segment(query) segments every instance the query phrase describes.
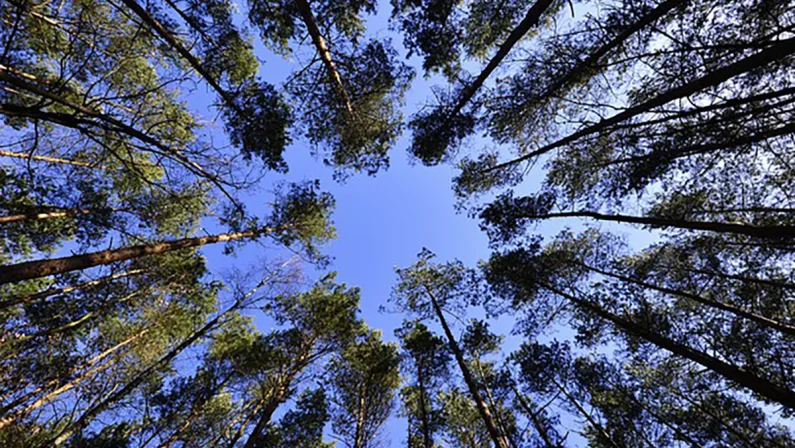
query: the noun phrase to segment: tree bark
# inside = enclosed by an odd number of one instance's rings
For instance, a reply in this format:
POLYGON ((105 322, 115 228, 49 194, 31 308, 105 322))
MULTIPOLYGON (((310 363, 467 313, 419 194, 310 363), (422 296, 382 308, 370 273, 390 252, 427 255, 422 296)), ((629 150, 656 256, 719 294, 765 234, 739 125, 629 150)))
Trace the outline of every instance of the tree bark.
POLYGON ((233 96, 222 87, 219 83, 201 64, 196 57, 189 52, 176 38, 176 37, 134 0, 120 0, 130 9, 151 29, 172 47, 182 57, 188 62, 191 66, 218 94, 227 105, 241 115, 245 115, 241 109, 236 105, 233 96))
POLYGON ((0 150, 0 156, 24 159, 52 163, 69 165, 90 168, 96 167, 90 163, 74 161, 66 159, 46 156, 34 155, 27 153, 16 152, 0 150))
POLYGON ((579 402, 579 401, 568 392, 563 385, 558 382, 554 378, 550 377, 550 381, 562 392, 567 399, 578 411, 598 433, 602 438, 606 442, 614 448, 621 448, 612 439, 601 424, 595 420, 579 402))
POLYGON ((558 92, 558 90, 576 82, 584 76, 604 57, 611 51, 623 44, 625 41, 645 27, 660 19, 677 7, 688 2, 688 0, 667 0, 656 7, 640 18, 639 20, 627 27, 605 44, 595 50, 584 59, 579 62, 570 70, 545 90, 538 100, 545 101, 558 92))
POLYGON ((509 444, 502 437, 491 413, 478 390, 478 386, 464 359, 463 354, 455 339, 453 334, 448 325, 440 307, 435 297, 426 285, 426 291, 431 301, 433 308, 447 338, 449 346, 453 353, 469 390, 471 396, 493 442, 497 448, 510 448, 509 444))
POLYGON ((124 340, 112 347, 98 354, 86 362, 79 368, 91 368, 90 369, 76 377, 63 383, 58 385, 61 379, 54 379, 49 381, 44 385, 28 393, 6 406, 0 412, 1 416, 25 401, 37 393, 50 387, 56 386, 57 387, 24 408, 16 412, 9 417, 0 419, 0 430, 41 407, 49 403, 60 395, 76 387, 88 378, 107 369, 117 363, 113 360, 93 368, 91 367, 101 360, 138 339, 149 330, 144 330, 124 340))
POLYGON ((181 249, 195 247, 246 238, 255 238, 265 234, 274 232, 279 229, 265 227, 236 233, 227 233, 203 237, 186 238, 178 240, 119 248, 84 254, 45 260, 38 260, 19 263, 0 267, 0 285, 85 269, 101 265, 169 252, 181 249))
POLYGON ((675 219, 625 215, 611 215, 590 211, 575 211, 571 212, 562 212, 523 216, 524 218, 533 219, 572 218, 589 218, 602 221, 616 222, 645 225, 655 228, 674 228, 744 235, 764 239, 788 239, 795 238, 795 225, 764 226, 704 221, 691 221, 675 219))
POLYGON ((653 332, 641 325, 615 315, 588 300, 579 298, 547 284, 539 283, 540 286, 559 296, 564 298, 577 307, 590 312, 612 323, 619 329, 628 334, 639 337, 667 351, 696 363, 747 389, 772 402, 778 403, 790 409, 795 409, 795 392, 773 383, 746 370, 727 363, 700 351, 690 348, 667 337, 653 332))
POLYGON ((67 425, 43 445, 50 446, 60 446, 73 435, 88 426, 98 415, 129 394, 143 383, 160 368, 173 360, 184 350, 216 328, 226 316, 242 307, 252 295, 269 280, 264 278, 256 287, 238 299, 227 309, 208 321, 200 328, 174 347, 167 353, 138 373, 126 384, 106 397, 83 413, 77 420, 67 425))
POLYGON ((543 441, 547 448, 560 448, 560 445, 553 443, 546 429, 538 418, 538 413, 534 412, 530 405, 517 388, 513 385, 514 394, 515 394, 520 405, 525 411, 530 419, 534 427, 543 441))
POLYGON ((552 4, 556 0, 537 0, 528 11, 523 19, 512 31, 474 81, 468 85, 456 103, 449 117, 454 117, 460 113, 462 109, 466 106, 489 77, 519 41, 523 37, 534 27, 538 25, 542 15, 552 4))
POLYGON ((338 93, 349 115, 354 117, 354 108, 349 94, 340 74, 332 57, 328 46, 320 31, 318 24, 313 14, 308 0, 293 0, 295 5, 299 12, 316 49, 328 73, 330 79, 338 93))

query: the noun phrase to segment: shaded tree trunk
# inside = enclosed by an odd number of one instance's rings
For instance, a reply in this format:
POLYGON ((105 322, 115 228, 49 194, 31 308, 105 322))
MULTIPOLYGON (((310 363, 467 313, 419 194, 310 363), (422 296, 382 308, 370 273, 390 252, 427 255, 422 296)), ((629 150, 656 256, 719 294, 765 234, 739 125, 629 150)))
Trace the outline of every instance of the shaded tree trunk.
POLYGON ((746 370, 727 363, 700 351, 690 348, 667 337, 656 333, 643 326, 615 315, 602 308, 596 303, 574 296, 547 284, 539 283, 540 286, 561 297, 565 298, 577 307, 594 314, 612 323, 619 329, 626 333, 643 339, 671 353, 694 362, 747 389, 754 392, 768 401, 778 403, 790 409, 795 409, 795 392, 773 383, 746 370))
POLYGON ((616 124, 650 111, 669 102, 692 95, 702 90, 719 85, 732 78, 786 57, 795 53, 795 37, 779 41, 764 50, 702 76, 675 88, 662 93, 640 104, 631 107, 609 118, 604 119, 596 123, 512 160, 498 164, 484 170, 485 173, 503 169, 546 153, 569 144, 585 136, 605 131, 616 124))
POLYGON ((514 393, 520 405, 528 416, 533 426, 536 430, 547 448, 560 448, 560 444, 555 444, 551 439, 545 427, 538 417, 538 412, 535 412, 525 398, 515 386, 513 386, 514 393))
POLYGON ((18 297, 0 301, 0 310, 8 308, 19 304, 32 302, 56 295, 65 294, 75 291, 84 289, 103 284, 107 282, 119 279, 142 274, 149 271, 142 268, 128 271, 99 278, 99 279, 86 282, 71 286, 53 289, 49 289, 38 293, 22 297, 18 297))
POLYGON ((426 291, 430 299, 437 318, 439 321, 447 338, 450 348, 454 355, 469 390, 471 396, 475 403, 477 408, 493 442, 497 448, 510 448, 508 443, 504 439, 496 425, 494 418, 478 390, 478 386, 466 363, 462 352, 456 341, 454 336, 448 325, 440 307, 434 295, 426 285, 426 291))
POLYGON ((691 300, 706 306, 728 312, 759 324, 776 330, 791 336, 795 336, 795 327, 775 320, 746 311, 736 306, 723 302, 708 299, 701 296, 669 288, 653 285, 637 279, 603 270, 577 261, 572 263, 602 275, 626 282, 635 284, 639 286, 666 294, 691 300))
POLYGON ((757 238, 774 239, 795 238, 795 225, 761 226, 705 221, 690 221, 677 219, 624 215, 611 215, 588 211, 576 211, 572 212, 562 212, 525 216, 524 217, 530 219, 577 218, 588 218, 603 221, 637 224, 645 225, 655 228, 673 228, 745 235, 757 238))
POLYGON ((522 21, 514 28, 506 39, 475 80, 465 88, 461 96, 456 103, 449 116, 454 118, 465 107, 483 85, 488 78, 505 58, 513 48, 533 27, 537 26, 544 12, 552 5, 555 0, 537 0, 528 11, 522 21))

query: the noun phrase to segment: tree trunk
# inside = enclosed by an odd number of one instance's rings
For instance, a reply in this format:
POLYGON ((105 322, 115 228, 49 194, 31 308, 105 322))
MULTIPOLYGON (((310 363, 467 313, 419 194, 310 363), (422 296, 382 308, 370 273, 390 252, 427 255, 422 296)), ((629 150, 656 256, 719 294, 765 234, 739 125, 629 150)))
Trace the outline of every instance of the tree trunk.
POLYGON ((431 301, 434 310, 448 340, 449 345, 454 355, 471 395, 482 418, 492 440, 497 448, 510 448, 508 443, 504 440, 497 427, 493 417, 478 390, 478 386, 464 359, 463 354, 455 339, 448 325, 440 307, 435 297, 426 285, 426 291, 431 301))
POLYGON ((293 0, 295 5, 299 12, 312 40, 317 52, 326 68, 329 77, 339 94, 348 113, 352 118, 354 115, 354 108, 348 92, 344 84, 341 76, 332 57, 328 46, 319 29, 318 24, 313 14, 308 0, 293 0))
POLYGON ((433 448, 433 441, 431 436, 428 411, 426 401, 426 393, 424 381, 424 374, 421 361, 417 359, 417 376, 419 388, 419 397, 421 412, 421 429, 423 437, 423 448, 433 448))
POLYGON ((55 295, 66 294, 74 291, 88 288, 122 278, 138 275, 148 272, 148 270, 142 269, 137 269, 107 276, 94 280, 67 287, 46 290, 35 294, 0 301, 0 310, 24 303, 28 303, 46 298, 55 295))
POLYGON ((615 448, 621 448, 612 439, 601 424, 596 421, 579 402, 579 401, 568 392, 563 385, 558 382, 554 378, 550 377, 550 381, 562 392, 567 399, 599 434, 606 443, 615 448))
MULTIPOLYGON (((76 387, 88 378, 107 369, 117 363, 114 361, 110 361, 99 366, 90 369, 76 377, 58 386, 60 379, 54 379, 49 381, 44 385, 28 393, 11 403, 7 405, 0 411, 0 415, 3 415, 37 393, 50 387, 56 386, 56 388, 27 406, 23 409, 16 412, 9 417, 0 419, 0 430, 22 417, 27 415, 44 405, 49 403, 63 393, 68 391, 76 387)), ((84 368, 90 368, 101 360, 138 339, 149 330, 143 330, 108 349, 100 353, 84 363, 78 370, 84 368)))
POLYGON ((666 294, 691 300, 706 306, 728 312, 740 317, 744 318, 764 326, 769 327, 787 335, 795 336, 795 327, 775 320, 746 311, 736 306, 722 302, 708 299, 701 296, 669 288, 653 285, 640 280, 607 271, 591 266, 587 264, 575 261, 573 264, 580 266, 602 275, 641 286, 645 288, 657 291, 666 294))
POLYGON ((40 161, 44 162, 61 164, 91 168, 95 167, 93 164, 52 157, 46 156, 34 155, 27 153, 16 152, 0 150, 0 156, 18 158, 29 160, 40 161))
POLYGON ((543 441, 547 448, 560 448, 560 445, 553 443, 546 429, 538 418, 538 413, 533 411, 533 409, 517 388, 513 385, 514 394, 515 394, 520 405, 525 411, 530 419, 534 427, 543 441))
POLYGON ((359 402, 357 408, 357 417, 354 440, 353 448, 364 448, 364 428, 366 417, 366 401, 367 397, 366 390, 366 382, 363 382, 360 387, 359 402))
POLYGON ((455 105, 449 116, 451 118, 459 114, 485 82, 518 42, 523 37, 534 27, 538 25, 542 15, 552 4, 556 0, 537 0, 528 11, 523 19, 512 31, 474 81, 468 85, 455 105))
POLYGON ((772 402, 778 403, 790 409, 795 409, 795 392, 782 387, 743 369, 727 363, 704 353, 681 344, 669 338, 651 331, 644 326, 632 322, 613 314, 590 301, 579 298, 546 284, 539 283, 540 286, 561 297, 565 298, 577 307, 590 312, 612 323, 618 328, 628 334, 639 337, 671 353, 694 362, 753 392, 772 402))
POLYGON ((120 0, 130 9, 152 30, 171 46, 178 54, 188 62, 191 66, 218 94, 227 106, 233 109, 241 115, 245 115, 235 102, 234 97, 223 88, 218 82, 201 64, 196 57, 191 54, 176 38, 172 33, 167 30, 164 26, 153 17, 140 5, 134 0, 120 0))
POLYGON ((12 215, 0 216, 0 224, 3 224, 22 221, 31 221, 62 218, 73 217, 79 215, 91 214, 96 212, 99 210, 85 209, 70 209, 65 210, 37 213, 27 213, 12 215))
POLYGON ((558 90, 576 82, 592 70, 597 63, 611 51, 622 45, 625 41, 645 27, 660 19, 677 7, 687 2, 689 0, 667 0, 656 7, 643 16, 636 22, 627 27, 605 44, 595 50, 584 59, 579 62, 570 70, 545 90, 538 100, 545 101, 558 92, 558 90))
POLYGON ((45 445, 50 446, 60 446, 73 435, 86 427, 101 413, 130 393, 143 383, 156 371, 173 360, 184 350, 216 328, 226 316, 237 310, 260 288, 269 280, 264 278, 255 288, 235 301, 231 306, 210 320, 173 348, 159 359, 137 374, 123 387, 115 391, 85 412, 74 422, 66 426, 58 433, 53 436, 45 445))
POLYGON ((277 408, 285 401, 287 392, 288 392, 296 375, 302 371, 305 366, 305 362, 309 355, 305 353, 299 357, 296 363, 287 376, 279 385, 276 391, 265 404, 263 408, 262 414, 246 442, 243 448, 252 448, 256 447, 272 417, 277 408))
POLYGON ((612 126, 629 119, 651 111, 655 108, 676 100, 692 95, 702 90, 719 85, 732 78, 786 57, 795 53, 795 38, 791 38, 780 41, 753 55, 749 56, 729 65, 706 74, 683 85, 667 91, 640 104, 631 107, 609 118, 604 119, 583 129, 512 160, 498 164, 483 171, 485 173, 503 169, 521 162, 544 154, 573 142, 585 136, 608 130, 612 126))
POLYGON ((527 218, 536 220, 558 218, 581 217, 604 221, 638 224, 649 226, 653 228, 674 228, 735 234, 767 239, 788 239, 795 238, 795 225, 762 226, 704 221, 691 221, 675 219, 624 215, 611 215, 588 211, 548 213, 540 215, 523 216, 527 218))
POLYGON ((24 262, 0 267, 0 285, 54 275, 132 259, 164 253, 181 249, 195 247, 246 238, 255 238, 264 234, 271 233, 279 229, 263 227, 265 228, 253 229, 237 233, 221 234, 203 237, 186 238, 172 241, 133 246, 59 258, 24 262))

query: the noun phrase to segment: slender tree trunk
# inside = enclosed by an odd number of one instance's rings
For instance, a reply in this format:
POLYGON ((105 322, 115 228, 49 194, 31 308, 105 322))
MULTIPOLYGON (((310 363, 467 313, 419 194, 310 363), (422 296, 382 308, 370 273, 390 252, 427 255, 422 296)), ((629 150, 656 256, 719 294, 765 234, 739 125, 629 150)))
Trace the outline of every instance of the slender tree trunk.
POLYGON ((580 404, 578 400, 569 393, 564 386, 554 379, 555 378, 549 377, 550 381, 560 390, 567 399, 589 423, 608 444, 615 448, 622 448, 615 443, 600 423, 596 421, 590 413, 580 404))
POLYGON ((548 87, 538 99, 533 101, 545 101, 557 93, 560 89, 572 84, 590 73, 599 61, 609 53, 619 47, 632 36, 644 28, 660 19, 677 7, 686 3, 689 0, 668 0, 660 4, 638 20, 627 27, 605 44, 595 50, 584 59, 577 63, 574 67, 548 87))
POLYGON ((17 158, 36 161, 68 165, 90 168, 95 168, 95 166, 89 163, 74 161, 66 159, 46 156, 35 155, 27 153, 0 150, 0 156, 7 157, 17 158))
POLYGON ((348 113, 352 118, 354 115, 354 108, 350 96, 333 59, 328 46, 320 31, 318 24, 313 14, 308 0, 293 0, 295 5, 299 12, 312 40, 317 52, 326 68, 329 77, 339 94, 348 113))
POLYGON ((537 0, 528 11, 522 21, 514 28, 506 39, 475 80, 467 86, 455 105, 449 116, 454 118, 465 107, 483 85, 488 78, 505 58, 513 48, 533 27, 537 26, 544 12, 552 5, 555 0, 537 0))
POLYGON ((565 298, 577 307, 590 312, 612 323, 619 329, 628 334, 639 337, 667 351, 696 363, 749 390, 772 402, 778 403, 790 409, 795 409, 795 392, 773 383, 744 369, 730 364, 697 350, 688 347, 662 335, 652 332, 644 326, 630 321, 613 314, 590 301, 574 296, 547 284, 539 283, 540 286, 561 297, 565 298))
POLYGON ((640 104, 631 107, 609 118, 604 119, 583 129, 512 160, 498 164, 484 170, 483 174, 515 165, 521 162, 547 153, 555 149, 569 144, 585 136, 608 130, 612 126, 629 119, 651 111, 655 108, 676 100, 692 95, 702 90, 719 85, 732 78, 786 57, 795 53, 795 38, 791 38, 780 41, 753 55, 749 56, 729 65, 706 74, 681 86, 669 90, 640 104))
POLYGON ((482 384, 488 400, 490 408, 494 410, 495 414, 494 413, 495 420, 501 431, 504 440, 513 448, 517 448, 515 443, 512 439, 508 437, 508 429, 501 415, 498 411, 498 407, 487 381, 480 359, 476 359, 475 364, 477 367, 479 377, 482 384))
POLYGON ((99 211, 98 210, 86 209, 70 209, 68 210, 64 210, 49 212, 16 214, 12 215, 0 216, 0 224, 3 224, 22 221, 32 221, 52 219, 71 217, 82 215, 91 214, 99 211))
POLYGON ((98 354, 86 362, 79 368, 74 371, 86 368, 90 369, 74 378, 58 385, 61 379, 54 379, 49 381, 44 385, 37 388, 5 406, 0 411, 0 415, 4 415, 9 411, 41 391, 51 387, 55 386, 57 387, 24 408, 16 412, 9 417, 0 419, 0 430, 5 427, 11 424, 20 418, 30 414, 37 409, 49 403, 60 395, 76 387, 87 379, 98 373, 99 373, 116 364, 116 361, 110 361, 92 368, 96 364, 103 359, 138 339, 145 334, 149 330, 143 330, 108 349, 98 354))
POLYGON ((756 278, 733 274, 729 274, 713 270, 693 269, 688 269, 689 272, 700 274, 708 275, 721 278, 751 283, 784 289, 791 289, 795 290, 795 284, 785 282, 766 279, 756 278))
POLYGON ((212 393, 201 397, 194 402, 188 415, 183 423, 164 441, 157 446, 157 448, 169 448, 179 440, 185 430, 192 424, 194 420, 199 414, 203 406, 220 391, 221 391, 230 380, 233 375, 231 373, 212 389, 212 393))
POLYGON ((466 363, 462 352, 456 341, 454 336, 448 325, 440 307, 434 295, 426 285, 426 291, 431 301, 432 306, 448 340, 448 343, 454 355, 471 395, 482 418, 492 440, 497 448, 510 448, 508 443, 504 440, 497 427, 494 418, 478 390, 478 386, 466 363))
POLYGON ((293 367, 285 378, 281 381, 274 394, 265 402, 262 413, 253 430, 245 443, 244 448, 253 448, 257 446, 267 426, 270 422, 274 413, 281 404, 285 401, 287 393, 295 378, 306 366, 305 362, 309 355, 308 353, 303 353, 296 361, 293 367))
POLYGON ((795 238, 795 225, 762 226, 704 221, 691 221, 675 219, 625 215, 611 215, 588 211, 576 211, 572 212, 563 212, 526 216, 524 218, 533 219, 572 218, 590 218, 595 220, 626 223, 646 225, 655 228, 674 228, 744 235, 757 238, 774 239, 795 238))
POLYGON ((631 400, 642 409, 651 415, 656 420, 663 425, 673 431, 677 439, 684 441, 689 444, 693 448, 704 448, 704 446, 697 442, 684 432, 661 415, 652 409, 639 399, 630 391, 624 390, 623 386, 613 383, 613 386, 623 395, 631 400))
POLYGON ((364 432, 364 428, 366 417, 367 394, 366 393, 367 389, 366 382, 363 382, 360 387, 359 402, 357 408, 357 418, 355 432, 354 443, 352 448, 363 448, 365 435, 364 432))
POLYGON ((548 448, 560 448, 560 445, 553 443, 546 429, 538 417, 538 413, 534 412, 532 408, 525 398, 515 386, 512 387, 519 403, 522 408, 528 416, 531 422, 546 446, 548 448))
POLYGON ((149 271, 145 269, 137 269, 107 276, 94 280, 67 287, 46 290, 38 293, 26 296, 13 298, 0 301, 0 310, 4 309, 24 303, 28 303, 43 299, 55 295, 66 294, 74 291, 86 289, 95 286, 111 281, 119 279, 142 274, 149 271))
POLYGON ((246 238, 255 238, 265 234, 271 233, 279 229, 265 227, 236 233, 228 233, 202 237, 187 238, 165 242, 133 246, 59 258, 24 262, 0 267, 0 285, 85 269, 97 266, 164 253, 172 251, 246 238))
POLYGON ((241 115, 245 115, 242 110, 238 107, 232 95, 225 90, 219 83, 201 64, 197 58, 193 55, 178 41, 176 37, 134 0, 121 0, 124 4, 136 14, 143 22, 148 27, 152 30, 172 47, 181 57, 187 61, 190 65, 218 94, 222 99, 226 105, 233 109, 241 115))
POLYGON ((666 162, 670 163, 675 160, 696 155, 702 154, 759 143, 771 139, 788 135, 795 132, 795 124, 790 123, 783 126, 779 126, 749 135, 745 135, 736 139, 686 147, 676 147, 669 151, 653 151, 646 154, 615 159, 600 163, 595 166, 598 168, 603 168, 616 165, 641 162, 652 158, 659 157, 666 162))
POLYGON ((423 437, 423 448, 433 448, 433 440, 430 432, 430 428, 428 412, 426 401, 426 393, 424 381, 424 377, 425 377, 420 360, 417 360, 417 376, 419 388, 419 397, 421 412, 421 429, 423 437))
POLYGON ((626 282, 635 284, 639 286, 666 294, 691 300, 706 306, 728 312, 759 324, 776 330, 787 335, 795 336, 795 327, 763 316, 748 312, 736 306, 724 302, 708 299, 701 296, 669 288, 653 285, 637 279, 603 270, 574 260, 573 264, 580 266, 602 275, 626 282))
POLYGON ((77 420, 66 426, 58 433, 53 436, 45 445, 50 446, 60 446, 73 435, 88 426, 98 415, 129 394, 146 381, 156 371, 173 360, 184 350, 216 328, 226 316, 237 310, 260 288, 269 280, 264 278, 255 288, 237 300, 228 308, 210 320, 156 361, 137 374, 124 386, 116 390, 83 413, 77 420))

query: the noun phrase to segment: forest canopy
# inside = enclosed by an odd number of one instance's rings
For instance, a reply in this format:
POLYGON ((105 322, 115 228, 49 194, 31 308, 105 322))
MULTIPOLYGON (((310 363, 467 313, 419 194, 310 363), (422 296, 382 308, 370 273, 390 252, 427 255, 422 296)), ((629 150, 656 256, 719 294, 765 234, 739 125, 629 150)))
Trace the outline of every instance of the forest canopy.
MULTIPOLYGON (((475 448, 795 448, 795 1, 783 0, 347 0, 0 0, 0 447, 23 448, 375 448, 384 446, 475 448), (349 180, 387 176, 391 161, 409 159, 408 173, 453 174, 450 210, 477 224, 488 244, 475 264, 435 255, 432 237, 417 248, 415 260, 394 267, 391 295, 379 297, 341 280, 329 248, 339 234, 334 212, 349 180), (303 152, 332 176, 331 186, 291 155, 303 152), (363 303, 380 305, 391 328, 376 328, 363 303)), ((403 193, 395 190, 382 200, 386 207, 403 193)))

